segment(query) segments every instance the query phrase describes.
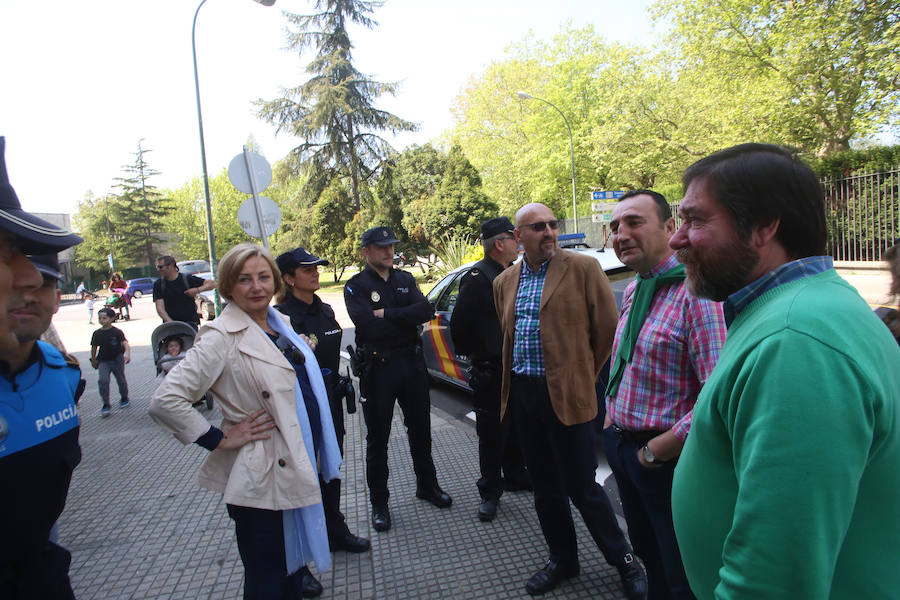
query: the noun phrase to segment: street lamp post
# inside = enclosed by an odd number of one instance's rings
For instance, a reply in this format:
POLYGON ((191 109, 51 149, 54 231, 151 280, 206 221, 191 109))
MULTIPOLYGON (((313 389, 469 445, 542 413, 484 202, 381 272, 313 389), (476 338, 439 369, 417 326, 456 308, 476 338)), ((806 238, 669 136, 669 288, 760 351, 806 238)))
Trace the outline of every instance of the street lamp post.
POLYGON ((545 99, 531 95, 523 91, 518 91, 517 96, 522 99, 536 99, 549 105, 555 109, 563 118, 569 134, 570 140, 571 169, 572 191, 572 201, 575 233, 578 233, 578 219, 577 214, 576 191, 575 169, 574 160, 574 146, 572 132, 569 122, 565 115, 556 105, 545 99))
MULTIPOLYGON (((192 51, 198 121, 200 141, 203 181, 206 212, 206 223, 208 242, 208 249, 211 269, 214 277, 216 269, 216 260, 213 227, 211 212, 211 205, 203 128, 196 50, 196 24, 199 11, 207 0, 201 0, 195 12, 192 27, 192 51)), ((274 6, 275 0, 253 0, 265 6, 274 6)), ((216 303, 218 306, 218 295, 216 291, 216 303)))

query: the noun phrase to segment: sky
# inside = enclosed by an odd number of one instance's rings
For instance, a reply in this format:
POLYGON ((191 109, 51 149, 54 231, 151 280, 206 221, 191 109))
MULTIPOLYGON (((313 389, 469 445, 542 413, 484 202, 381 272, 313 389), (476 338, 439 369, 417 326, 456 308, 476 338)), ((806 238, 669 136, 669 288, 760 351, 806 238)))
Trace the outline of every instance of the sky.
MULTIPOLYGON (((140 139, 150 166, 162 173, 150 181, 160 188, 176 188, 202 173, 191 47, 191 26, 197 0, 36 0, 0 2, 0 56, 4 56, 0 92, 0 135, 7 136, 6 160, 11 182, 26 211, 74 213, 88 190, 99 197, 113 190, 123 165, 131 164, 140 139)), ((530 34, 548 42, 568 24, 578 27, 590 24, 608 40, 652 45, 654 33, 647 10, 651 0, 454 0, 387 0, 372 16, 379 24, 372 30, 350 29, 355 67, 375 80, 399 82, 397 97, 382 96, 375 105, 420 125, 419 131, 388 138, 398 150, 435 139, 452 126, 451 105, 467 83, 493 62, 503 60, 505 48, 530 34)), ((286 50, 284 11, 303 14, 314 12, 312 1, 280 0, 268 8, 249 0, 208 0, 198 13, 196 39, 206 153, 210 178, 223 170, 252 135, 271 164, 277 161, 300 141, 255 117, 254 100, 279 98, 281 89, 298 85, 306 79, 305 67, 313 55, 309 50, 301 56, 286 50)))

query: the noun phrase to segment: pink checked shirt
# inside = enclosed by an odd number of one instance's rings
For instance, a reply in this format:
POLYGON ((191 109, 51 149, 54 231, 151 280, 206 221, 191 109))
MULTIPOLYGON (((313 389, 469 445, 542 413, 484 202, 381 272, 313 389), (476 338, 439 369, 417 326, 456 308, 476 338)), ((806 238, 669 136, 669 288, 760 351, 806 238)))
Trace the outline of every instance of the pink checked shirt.
MULTIPOLYGON (((631 431, 653 430, 662 431, 672 429, 675 436, 684 441, 690 428, 693 407, 702 386, 714 368, 726 336, 726 327, 721 304, 692 296, 682 283, 661 287, 654 297, 636 342, 631 362, 626 366, 616 396, 606 398, 607 413, 614 424, 631 431)), ((614 358, 626 323, 636 283, 632 281, 624 294, 612 352, 614 358)), ((661 273, 677 265, 677 259, 673 255, 651 271, 650 275, 661 273)))

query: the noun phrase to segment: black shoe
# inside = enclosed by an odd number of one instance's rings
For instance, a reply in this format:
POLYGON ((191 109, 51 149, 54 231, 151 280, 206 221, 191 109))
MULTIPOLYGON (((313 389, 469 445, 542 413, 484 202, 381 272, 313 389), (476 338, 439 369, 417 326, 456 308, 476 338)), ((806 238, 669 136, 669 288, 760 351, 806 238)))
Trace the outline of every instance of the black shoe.
POLYGON ((347 531, 344 535, 338 538, 329 539, 329 543, 331 551, 338 551, 340 550, 352 553, 361 553, 369 550, 371 545, 369 540, 355 535, 347 531))
POLYGON ((648 582, 645 573, 643 569, 631 553, 625 555, 623 564, 617 566, 626 596, 630 600, 643 600, 647 597, 648 591, 648 582))
POLYGON ((484 499, 480 505, 478 512, 479 521, 488 522, 495 519, 498 507, 498 501, 490 499, 484 499))
POLYGON ((452 502, 452 498, 436 484, 432 487, 428 488, 417 488, 416 493, 416 497, 427 501, 439 508, 447 508, 451 506, 452 502))
POLYGON ((372 523, 375 530, 380 532, 389 530, 391 527, 391 517, 388 508, 386 507, 373 507, 372 523))
POLYGON ((301 567, 301 580, 302 598, 312 598, 317 597, 323 593, 323 587, 319 581, 313 576, 307 567, 301 567))
POLYGON ((543 568, 535 573, 528 581, 526 585, 526 590, 529 595, 541 595, 554 589, 557 585, 563 581, 577 576, 580 572, 580 566, 576 561, 574 565, 568 566, 561 564, 551 558, 543 568))

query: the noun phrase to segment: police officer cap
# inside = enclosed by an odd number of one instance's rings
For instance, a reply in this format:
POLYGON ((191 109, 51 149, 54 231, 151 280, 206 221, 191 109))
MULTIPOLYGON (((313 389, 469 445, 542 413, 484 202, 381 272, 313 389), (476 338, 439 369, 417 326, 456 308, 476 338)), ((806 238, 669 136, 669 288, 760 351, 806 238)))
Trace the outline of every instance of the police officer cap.
POLYGON ((490 219, 482 223, 481 228, 481 237, 485 240, 505 232, 511 232, 514 230, 514 226, 508 218, 504 216, 490 219))
POLYGON ((399 243, 391 229, 388 227, 382 226, 368 229, 363 233, 362 237, 361 246, 365 247, 371 244, 378 246, 385 246, 399 243))
POLYGON ((63 276, 59 269, 58 255, 54 253, 50 254, 45 254, 28 256, 29 259, 39 272, 43 274, 51 277, 57 280, 62 280, 63 276))
POLYGON ((283 273, 290 273, 300 266, 307 266, 328 265, 330 261, 318 257, 309 253, 303 246, 296 249, 283 253, 276 258, 276 263, 279 269, 283 273))
POLYGON ((17 247, 26 254, 54 253, 83 242, 82 238, 62 228, 37 217, 23 210, 16 194, 9 181, 5 161, 5 137, 0 136, 0 229, 15 237, 17 247))

